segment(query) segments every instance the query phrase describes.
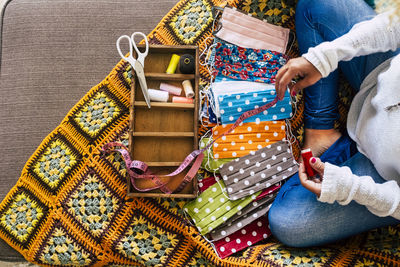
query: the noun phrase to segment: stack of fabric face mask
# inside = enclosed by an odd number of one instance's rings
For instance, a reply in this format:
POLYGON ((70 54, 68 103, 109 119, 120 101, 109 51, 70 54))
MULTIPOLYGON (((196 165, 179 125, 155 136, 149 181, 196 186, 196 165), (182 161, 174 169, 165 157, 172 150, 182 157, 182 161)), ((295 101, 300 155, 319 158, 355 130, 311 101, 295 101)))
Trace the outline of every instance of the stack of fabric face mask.
POLYGON ((288 91, 282 100, 263 112, 247 118, 239 123, 230 133, 226 134, 243 113, 256 109, 274 100, 276 96, 274 83, 277 71, 289 60, 285 53, 289 37, 289 30, 284 28, 269 24, 230 8, 226 7, 219 22, 219 29, 215 36, 211 59, 213 81, 208 94, 210 103, 202 109, 209 113, 210 122, 222 123, 212 128, 212 136, 201 140, 200 148, 216 140, 206 151, 202 167, 214 172, 220 172, 221 176, 209 177, 199 181, 200 194, 198 198, 186 204, 184 208, 202 235, 208 236, 219 256, 223 258, 232 254, 270 236, 266 215, 280 187, 282 181, 297 172, 297 166, 286 140, 286 125, 284 120, 292 116, 292 104, 288 91))
MULTIPOLYGON (((220 121, 225 124, 232 123, 244 112, 252 109, 256 106, 274 99, 275 95, 274 84, 277 71, 287 62, 288 58, 285 54, 289 38, 290 30, 285 28, 273 25, 255 18, 229 7, 225 7, 218 25, 218 30, 215 34, 211 64, 213 68, 214 81, 211 86, 210 97, 213 102, 210 117, 220 121)), ((258 119, 264 121, 284 119, 291 116, 291 107, 290 96, 286 94, 285 99, 268 112, 277 116, 264 114, 257 118, 249 118, 249 122, 258 119)))
POLYGON ((187 203, 184 207, 184 211, 190 216, 201 234, 206 235, 208 234, 216 248, 217 253, 223 258, 249 246, 250 243, 253 244, 271 235, 267 226, 265 215, 269 208, 277 191, 281 187, 277 186, 271 186, 261 191, 244 198, 233 201, 228 198, 224 183, 220 180, 217 181, 210 177, 205 181, 199 181, 203 185, 200 187, 201 193, 197 199, 187 203), (257 235, 248 236, 239 234, 247 231, 251 232, 256 231, 257 235), (230 239, 237 236, 234 241, 239 238, 241 242, 230 242, 230 239))

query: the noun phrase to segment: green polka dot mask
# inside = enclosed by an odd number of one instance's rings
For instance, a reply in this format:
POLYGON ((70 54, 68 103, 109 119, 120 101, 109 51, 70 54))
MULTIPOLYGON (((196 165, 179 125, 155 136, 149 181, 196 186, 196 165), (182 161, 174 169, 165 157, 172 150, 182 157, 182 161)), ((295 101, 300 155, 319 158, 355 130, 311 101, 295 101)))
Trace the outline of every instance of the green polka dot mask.
POLYGON ((223 224, 231 217, 240 211, 256 198, 261 193, 259 192, 244 198, 233 201, 227 197, 224 183, 220 180, 208 188, 194 200, 186 204, 184 207, 185 212, 191 217, 201 234, 206 234, 210 232, 214 229, 223 224))

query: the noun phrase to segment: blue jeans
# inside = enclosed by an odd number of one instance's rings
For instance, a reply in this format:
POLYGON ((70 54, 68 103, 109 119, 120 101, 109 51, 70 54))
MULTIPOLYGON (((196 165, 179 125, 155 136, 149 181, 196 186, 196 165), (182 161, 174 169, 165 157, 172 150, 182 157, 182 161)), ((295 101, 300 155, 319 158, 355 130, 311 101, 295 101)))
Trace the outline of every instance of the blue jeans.
MULTIPOLYGON (((354 200, 344 207, 336 202, 332 204, 323 203, 318 201, 315 194, 306 189, 301 184, 297 173, 287 181, 281 189, 269 211, 269 220, 270 228, 274 236, 284 244, 295 247, 304 247, 321 245, 342 239, 374 228, 399 224, 400 222, 392 217, 380 217, 373 215, 365 206, 357 204, 354 200)), ((367 175, 372 177, 376 183, 382 183, 386 181, 378 174, 370 160, 357 151, 355 143, 346 135, 342 135, 321 157, 322 161, 341 166, 348 166, 354 174, 361 176, 367 175)))
MULTIPOLYGON (((353 25, 359 22, 373 18, 377 14, 362 0, 299 0, 296 10, 296 28, 299 47, 301 55, 306 53, 310 47, 313 47, 325 41, 331 41, 341 36, 349 31, 353 25)), ((339 118, 338 108, 338 69, 322 80, 304 90, 305 100, 305 108, 304 112, 306 128, 315 129, 332 129, 335 121, 339 118)), ((395 52, 390 51, 383 53, 378 53, 354 58, 350 61, 341 61, 338 66, 354 90, 358 91, 363 80, 371 71, 383 62, 388 59, 399 53, 400 49, 395 52)))
MULTIPOLYGON (((374 215, 364 206, 358 204, 354 201, 345 206, 341 206, 337 203, 331 204, 323 203, 318 201, 315 194, 307 190, 301 184, 297 173, 283 185, 269 212, 269 223, 273 235, 286 245, 298 247, 318 246, 348 237, 374 228, 399 224, 399 221, 391 217, 379 217, 374 215)), ((299 0, 296 12, 296 20, 297 34, 301 51, 305 53, 309 46, 313 46, 325 40, 331 40, 347 32, 355 23, 372 17, 375 13, 361 0, 299 0)), ((333 128, 333 123, 337 115, 337 71, 306 90, 306 111, 307 127, 312 127, 320 129, 328 129, 333 128)), ((355 143, 346 135, 342 135, 321 157, 321 161, 343 166, 348 166, 354 174, 361 176, 367 175, 372 177, 376 183, 386 182, 377 172, 370 160, 357 151, 355 143)), ((380 53, 356 58, 348 62, 343 62, 338 65, 343 71, 352 86, 358 90, 364 78, 378 65, 398 52, 380 53)))

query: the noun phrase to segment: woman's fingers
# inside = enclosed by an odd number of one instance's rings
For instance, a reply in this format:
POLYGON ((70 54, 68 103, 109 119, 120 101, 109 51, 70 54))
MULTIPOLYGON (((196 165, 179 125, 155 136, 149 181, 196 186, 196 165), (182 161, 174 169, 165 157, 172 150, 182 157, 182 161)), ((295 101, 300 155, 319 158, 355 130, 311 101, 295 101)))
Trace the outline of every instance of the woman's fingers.
POLYGON ((278 99, 282 100, 287 89, 288 85, 291 85, 291 94, 294 95, 300 90, 309 86, 317 82, 322 77, 320 73, 309 61, 302 57, 300 57, 293 59, 289 60, 278 72, 276 76, 275 87, 278 97, 278 99), (292 81, 297 77, 302 77, 302 79, 296 83, 292 84, 292 81))
POLYGON ((286 89, 295 77, 299 75, 299 72, 297 68, 292 67, 288 66, 288 68, 282 76, 280 80, 278 85, 279 87, 278 91, 279 89, 278 95, 280 100, 282 100, 284 96, 286 89))
POLYGON ((309 159, 310 166, 321 176, 319 177, 323 177, 324 172, 324 168, 325 166, 323 162, 318 158, 314 157, 313 157, 309 159))
POLYGON ((316 179, 310 180, 306 173, 304 164, 305 163, 301 162, 299 168, 299 173, 298 171, 300 181, 303 186, 310 191, 315 194, 319 197, 321 193, 321 184, 320 180, 316 179))
POLYGON ((289 84, 296 75, 294 69, 290 67, 289 61, 286 65, 281 68, 278 72, 275 79, 275 87, 278 97, 279 100, 282 100, 289 84))
POLYGON ((280 100, 282 100, 284 96, 286 89, 287 88, 282 85, 281 84, 281 80, 282 78, 286 73, 288 69, 287 65, 284 66, 278 70, 277 74, 275 78, 275 89, 277 93, 279 101, 280 100))

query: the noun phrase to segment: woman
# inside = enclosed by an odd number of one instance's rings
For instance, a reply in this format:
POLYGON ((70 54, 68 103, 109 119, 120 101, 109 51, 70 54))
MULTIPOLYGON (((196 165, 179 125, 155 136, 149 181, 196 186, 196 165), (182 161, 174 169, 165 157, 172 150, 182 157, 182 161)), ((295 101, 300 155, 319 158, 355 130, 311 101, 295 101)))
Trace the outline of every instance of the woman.
MULTIPOLYGON (((279 240, 288 245, 301 247, 320 245, 341 239, 374 228, 400 223, 400 135, 400 49, 400 21, 393 11, 378 15, 362 0, 299 0, 296 12, 296 27, 300 51, 304 56, 289 61, 277 74, 276 90, 281 98, 287 86, 291 87, 292 94, 305 87, 305 147, 310 147, 316 156, 322 154, 320 158, 312 158, 309 163, 318 173, 320 177, 307 177, 303 163, 300 164, 299 173, 288 181, 282 188, 269 212, 269 221, 272 232, 279 240), (333 129, 333 123, 337 118, 338 72, 337 67, 341 70, 357 93, 350 108, 347 125, 349 136, 341 134, 333 129), (295 84, 291 84, 292 79, 299 75, 303 79, 295 84)), ((397 12, 400 8, 398 1, 392 1, 398 5, 397 12)))

